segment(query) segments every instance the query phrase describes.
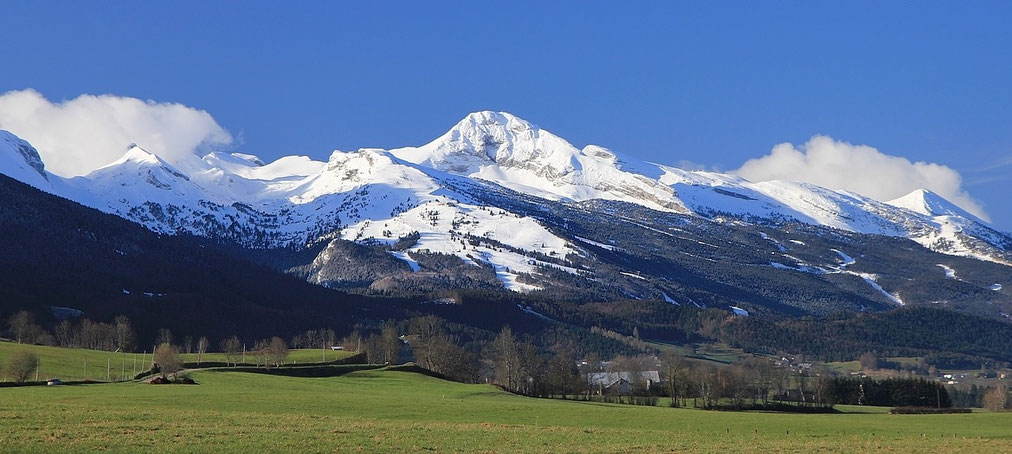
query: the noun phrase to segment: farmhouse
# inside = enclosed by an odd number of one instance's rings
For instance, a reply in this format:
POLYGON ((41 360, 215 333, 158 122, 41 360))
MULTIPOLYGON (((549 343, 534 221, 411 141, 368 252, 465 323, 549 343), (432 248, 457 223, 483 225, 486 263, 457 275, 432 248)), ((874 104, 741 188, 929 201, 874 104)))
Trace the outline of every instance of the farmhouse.
POLYGON ((587 374, 587 379, 589 384, 600 393, 618 394, 622 395, 630 393, 633 387, 634 380, 645 384, 647 388, 661 382, 658 371, 627 372, 620 371, 618 372, 600 372, 587 374))

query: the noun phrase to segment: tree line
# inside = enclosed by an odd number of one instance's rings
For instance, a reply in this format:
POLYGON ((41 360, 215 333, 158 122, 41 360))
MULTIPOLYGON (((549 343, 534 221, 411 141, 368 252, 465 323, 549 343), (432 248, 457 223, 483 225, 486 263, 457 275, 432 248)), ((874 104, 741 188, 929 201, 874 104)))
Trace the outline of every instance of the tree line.
MULTIPOLYGON (((1006 409, 1008 399, 998 390, 974 387, 967 391, 949 390, 937 382, 920 379, 885 379, 836 377, 826 370, 777 368, 771 361, 756 356, 731 365, 719 365, 690 359, 668 351, 659 357, 618 355, 605 362, 595 351, 584 351, 583 361, 578 361, 575 349, 563 346, 550 353, 537 345, 531 335, 519 334, 506 325, 491 339, 467 342, 439 316, 425 315, 397 323, 389 321, 371 332, 362 327, 339 341, 333 329, 308 330, 292 337, 289 343, 277 336, 245 344, 235 335, 221 340, 218 346, 230 366, 242 361, 266 368, 283 366, 291 348, 328 348, 338 344, 363 354, 371 364, 397 363, 412 356, 419 366, 452 380, 471 383, 486 381, 508 391, 529 396, 614 401, 655 405, 660 398, 668 398, 672 406, 694 406, 702 408, 772 408, 786 404, 819 409, 838 404, 905 406, 987 406, 1006 409), (623 373, 626 388, 612 388, 588 379, 596 372, 623 373), (642 372, 656 370, 658 380, 647 380, 642 372)), ((7 331, 15 342, 110 350, 130 351, 136 348, 136 337, 128 317, 118 315, 112 323, 63 320, 50 332, 38 325, 30 312, 21 311, 7 319, 7 331)), ((177 344, 170 329, 157 329, 154 361, 160 374, 173 374, 182 367, 179 353, 196 353, 198 364, 211 345, 207 337, 185 337, 177 344)), ((591 332, 625 343, 642 343, 635 328, 631 337, 597 327, 591 332)), ((16 363, 27 366, 32 360, 18 356, 16 363)), ((862 355, 863 363, 873 355, 862 355)))
POLYGON ((66 319, 61 321, 54 326, 51 332, 36 322, 34 315, 27 311, 19 311, 11 316, 7 321, 7 332, 15 342, 20 343, 113 351, 131 351, 135 348, 136 336, 129 318, 123 315, 115 316, 113 323, 101 322, 94 322, 88 319, 82 319, 77 322, 66 319))
POLYGON ((1010 396, 1010 390, 1007 385, 987 386, 979 386, 976 384, 972 384, 968 387, 958 387, 954 386, 949 388, 950 395, 954 406, 961 407, 978 407, 990 409, 992 411, 1000 411, 1012 409, 1012 396, 1010 396))
POLYGON ((949 407, 953 405, 946 388, 938 382, 915 378, 880 379, 840 377, 828 369, 780 366, 764 357, 751 357, 733 364, 721 364, 684 357, 669 350, 660 356, 615 356, 609 361, 602 361, 600 355, 591 350, 579 361, 574 349, 565 347, 549 352, 537 346, 529 335, 519 334, 505 326, 489 341, 464 343, 460 337, 449 332, 446 321, 436 316, 429 315, 414 318, 399 325, 388 322, 378 331, 367 336, 351 335, 353 344, 356 338, 370 363, 393 363, 407 348, 418 364, 449 379, 464 382, 489 382, 507 391, 528 396, 624 402, 654 405, 664 397, 674 406, 692 406, 711 409, 783 409, 787 405, 798 411, 826 411, 835 404, 949 407), (613 372, 628 382, 619 387, 609 387, 591 380, 592 373, 613 372), (643 373, 656 370, 656 376, 643 373), (398 325, 404 334, 399 336, 398 325))

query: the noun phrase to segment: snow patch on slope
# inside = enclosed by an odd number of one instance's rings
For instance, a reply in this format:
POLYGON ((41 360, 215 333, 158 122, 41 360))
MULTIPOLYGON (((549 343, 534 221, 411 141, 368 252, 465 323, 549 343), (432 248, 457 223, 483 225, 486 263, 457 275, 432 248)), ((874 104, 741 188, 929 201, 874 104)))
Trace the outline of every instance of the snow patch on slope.
POLYGON ((837 253, 840 257, 843 262, 839 264, 839 268, 842 270, 848 266, 852 265, 857 262, 854 258, 839 250, 835 249, 830 249, 837 253))
POLYGON ((878 275, 867 273, 858 273, 856 272, 848 271, 845 273, 861 277, 870 286, 895 304, 902 306, 906 305, 898 295, 890 293, 887 291, 877 283, 878 275))
POLYGON ((620 274, 637 279, 642 280, 647 280, 646 278, 638 274, 627 272, 620 272, 620 274))
POLYGON ((759 232, 760 236, 765 240, 770 242, 776 247, 779 252, 786 252, 787 248, 783 246, 783 244, 776 240, 770 237, 764 232, 759 232))
POLYGON ((944 270, 946 278, 951 279, 958 280, 955 270, 952 268, 943 264, 937 264, 937 266, 942 268, 944 270))
POLYGON ((606 244, 587 239, 579 236, 574 236, 575 239, 582 242, 610 251, 618 249, 613 245, 606 244))
MULTIPOLYGON (((393 198, 384 206, 362 206, 359 214, 360 220, 342 229, 341 238, 353 241, 393 244, 397 239, 418 231, 420 238, 409 250, 456 255, 468 263, 484 262, 493 266, 498 278, 506 288, 519 291, 532 291, 540 288, 517 281, 520 274, 537 273, 539 266, 546 265, 523 253, 539 253, 549 256, 563 256, 574 251, 568 246, 566 241, 554 235, 532 218, 520 217, 502 210, 488 210, 439 195, 414 193, 418 205, 406 205, 393 198), (476 245, 465 239, 469 237, 493 239, 517 250, 500 248, 480 241, 476 245), (406 210, 397 209, 409 206, 406 210)), ((576 272, 570 268, 565 271, 576 272)))
POLYGON ((823 269, 818 267, 814 267, 799 263, 796 267, 789 266, 778 262, 770 262, 770 266, 776 269, 795 271, 807 273, 812 274, 825 274, 828 272, 823 269))
POLYGON ((390 254, 403 261, 406 262, 413 272, 417 273, 420 269, 420 265, 405 252, 403 251, 390 251, 390 254))

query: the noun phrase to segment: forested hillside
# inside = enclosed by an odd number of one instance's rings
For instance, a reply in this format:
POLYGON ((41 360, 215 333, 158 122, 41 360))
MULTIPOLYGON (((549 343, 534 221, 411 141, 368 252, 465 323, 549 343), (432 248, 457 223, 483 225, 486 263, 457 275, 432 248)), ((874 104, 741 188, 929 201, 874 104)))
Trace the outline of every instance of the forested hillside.
MULTIPOLYGON (((292 336, 308 329, 329 328, 342 337, 353 332, 378 332, 384 322, 407 323, 410 319, 430 314, 441 317, 456 342, 475 354, 506 325, 544 351, 567 349, 578 355, 596 353, 606 357, 617 354, 658 353, 646 340, 678 344, 724 342, 757 353, 802 353, 824 360, 853 359, 867 350, 885 354, 929 356, 941 364, 979 364, 983 361, 1012 361, 1012 324, 947 310, 925 307, 853 315, 843 313, 821 317, 735 316, 723 309, 671 304, 660 299, 603 298, 589 301, 557 289, 523 294, 490 287, 449 291, 391 278, 387 290, 373 288, 370 293, 396 295, 383 297, 350 294, 312 284, 251 260, 255 259, 297 275, 299 258, 267 261, 264 254, 185 235, 171 236, 157 235, 133 223, 42 192, 5 177, 0 177, 0 232, 0 316, 5 318, 22 308, 32 311, 40 323, 52 328, 60 307, 83 311, 78 317, 110 323, 117 314, 128 316, 145 346, 160 328, 169 328, 178 336, 209 336, 214 343, 233 334, 249 340, 272 335, 292 336)), ((414 253, 420 272, 407 271, 404 278, 462 266, 457 278, 486 283, 485 268, 463 264, 454 256, 414 253)), ((362 246, 347 242, 349 256, 362 246)), ((349 266, 344 273, 366 270, 349 266)))
POLYGON ((171 328, 174 332, 224 336, 232 334, 251 336, 295 332, 311 327, 328 327, 347 330, 369 310, 383 318, 383 304, 374 304, 367 298, 327 289, 233 256, 211 241, 188 236, 162 236, 136 224, 39 191, 0 174, 0 279, 0 313, 9 314, 21 309, 30 309, 42 320, 52 319, 50 306, 73 308, 95 321, 110 321, 118 314, 128 315, 143 338, 153 338, 157 328, 171 328))

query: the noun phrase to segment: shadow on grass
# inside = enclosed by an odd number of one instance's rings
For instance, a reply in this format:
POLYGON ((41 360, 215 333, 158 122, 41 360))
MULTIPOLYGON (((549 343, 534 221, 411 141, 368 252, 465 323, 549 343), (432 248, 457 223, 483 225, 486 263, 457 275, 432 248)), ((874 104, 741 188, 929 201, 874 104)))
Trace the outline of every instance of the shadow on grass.
POLYGON ((358 371, 382 369, 384 365, 355 364, 350 365, 325 365, 303 366, 286 366, 274 368, 250 367, 245 366, 235 367, 226 367, 203 369, 208 371, 227 372, 255 373, 268 375, 310 378, 316 378, 335 377, 358 371))
MULTIPOLYGON (((48 386, 48 381, 31 381, 29 382, 0 382, 0 388, 11 387, 38 386, 48 386)), ((57 385, 52 386, 68 386, 92 384, 113 383, 111 382, 107 382, 91 380, 80 380, 76 381, 64 381, 57 385)))
MULTIPOLYGON (((325 371, 334 366, 357 365, 365 365, 365 354, 357 354, 344 358, 325 362, 303 363, 294 363, 277 368, 265 369, 251 363, 242 363, 238 365, 232 365, 228 363, 220 362, 204 362, 200 363, 190 362, 181 364, 183 369, 192 370, 214 370, 248 372, 261 373, 269 373, 266 371, 297 369, 319 369, 325 371)), ((158 373, 157 369, 152 369, 140 373, 134 376, 134 380, 139 380, 158 373)), ((342 372, 336 375, 304 375, 308 377, 322 377, 343 375, 348 372, 342 372)), ((272 375, 288 375, 283 373, 272 373, 272 375)), ((373 366, 372 368, 383 366, 373 366)), ((318 372, 321 373, 330 373, 328 372, 318 372)), ((303 376, 301 375, 291 375, 294 376, 303 376)))

